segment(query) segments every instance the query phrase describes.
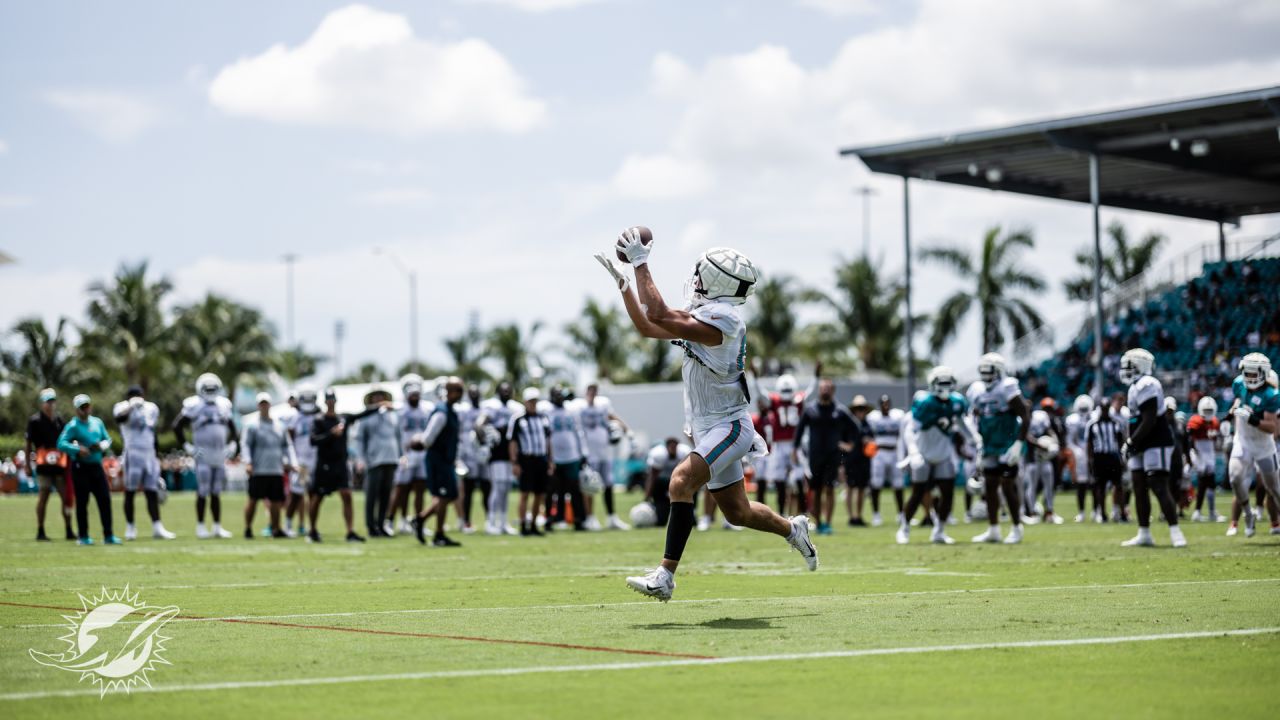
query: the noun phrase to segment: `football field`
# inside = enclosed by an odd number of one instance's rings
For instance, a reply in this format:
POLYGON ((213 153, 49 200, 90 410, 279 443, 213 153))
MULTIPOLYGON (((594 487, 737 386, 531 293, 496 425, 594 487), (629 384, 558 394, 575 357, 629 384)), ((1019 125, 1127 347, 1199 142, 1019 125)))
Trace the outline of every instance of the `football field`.
MULTIPOLYGON (((838 529, 832 537, 815 537, 823 565, 812 574, 780 538, 750 532, 710 531, 691 537, 673 601, 664 605, 627 591, 622 577, 650 567, 661 556, 663 530, 567 534, 538 538, 463 536, 461 549, 429 549, 406 537, 354 545, 341 542, 339 504, 327 501, 321 526, 327 542, 239 538, 242 495, 223 498, 236 540, 194 540, 191 496, 176 496, 164 507, 166 524, 182 536, 173 543, 143 539, 118 547, 33 542, 33 498, 0 499, 0 716, 7 718, 364 717, 760 717, 784 714, 807 717, 1263 717, 1274 714, 1280 671, 1280 537, 1226 538, 1223 524, 1185 524, 1190 548, 1170 550, 1164 525, 1152 528, 1163 548, 1120 548, 1134 527, 1091 524, 1029 527, 1022 546, 970 545, 980 525, 954 525, 955 547, 928 545, 927 530, 915 530, 911 546, 895 546, 892 529, 838 529), (149 674, 150 685, 105 695, 77 673, 37 663, 29 652, 66 652, 67 621, 88 597, 127 586, 151 607, 177 606, 180 613, 157 631, 159 664, 149 674)), ((98 633, 102 648, 125 648, 136 619, 98 633)))

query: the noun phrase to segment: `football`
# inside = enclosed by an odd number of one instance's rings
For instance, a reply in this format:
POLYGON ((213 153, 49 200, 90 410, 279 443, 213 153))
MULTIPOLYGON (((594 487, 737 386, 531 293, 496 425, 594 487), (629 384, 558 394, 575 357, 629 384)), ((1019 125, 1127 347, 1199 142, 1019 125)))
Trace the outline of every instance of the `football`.
MULTIPOLYGON (((647 227, 641 226, 634 226, 639 232, 641 237, 641 241, 644 245, 648 245, 652 242, 653 238, 652 232, 647 227)), ((629 260, 619 247, 616 252, 618 258, 621 262, 629 264, 629 260)))

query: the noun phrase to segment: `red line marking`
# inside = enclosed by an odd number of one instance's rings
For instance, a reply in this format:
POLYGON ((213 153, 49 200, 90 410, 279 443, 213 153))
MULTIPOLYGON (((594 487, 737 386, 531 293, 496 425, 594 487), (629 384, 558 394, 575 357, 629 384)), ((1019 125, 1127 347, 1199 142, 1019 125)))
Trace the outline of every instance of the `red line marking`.
MULTIPOLYGON (((215 618, 183 614, 175 619, 212 621, 238 624, 257 625, 297 629, 316 630, 390 636, 437 639, 517 645, 624 654, 695 659, 714 659, 714 656, 651 650, 616 648, 543 641, 508 639, 445 634, 371 629, 367 628, 304 624, 242 618, 215 618)), ((81 612, 78 608, 0 601, 0 605, 72 612, 81 612)))

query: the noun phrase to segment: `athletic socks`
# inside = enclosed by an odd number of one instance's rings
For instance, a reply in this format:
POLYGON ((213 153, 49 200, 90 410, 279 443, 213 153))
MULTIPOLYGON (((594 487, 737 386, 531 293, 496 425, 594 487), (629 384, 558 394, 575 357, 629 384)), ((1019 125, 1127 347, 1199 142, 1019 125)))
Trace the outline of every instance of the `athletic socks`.
POLYGON ((681 558, 689 537, 695 526, 695 514, 693 502, 672 502, 667 528, 666 543, 664 554, 665 559, 678 562, 681 558))

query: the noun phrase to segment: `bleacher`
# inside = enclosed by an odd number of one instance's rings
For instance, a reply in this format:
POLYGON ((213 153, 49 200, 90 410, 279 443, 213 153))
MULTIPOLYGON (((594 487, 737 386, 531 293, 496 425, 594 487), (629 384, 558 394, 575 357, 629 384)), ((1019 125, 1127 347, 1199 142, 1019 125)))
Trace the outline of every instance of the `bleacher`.
MULTIPOLYGON (((1280 358, 1280 256, 1204 264, 1200 275, 1186 282, 1158 292, 1110 317, 1104 331, 1104 387, 1108 394, 1122 390, 1115 373, 1121 353, 1132 347, 1145 347, 1156 355, 1158 372, 1186 379, 1186 390, 1198 394, 1211 391, 1218 397, 1236 375, 1237 360, 1247 352, 1259 351, 1273 358, 1280 358)), ((1066 349, 1046 360, 1019 373, 1026 395, 1033 399, 1051 397, 1068 407, 1077 395, 1091 393, 1094 371, 1088 360, 1095 341, 1090 326, 1085 325, 1066 349)), ((1189 407, 1189 397, 1177 397, 1184 409, 1189 407)))

